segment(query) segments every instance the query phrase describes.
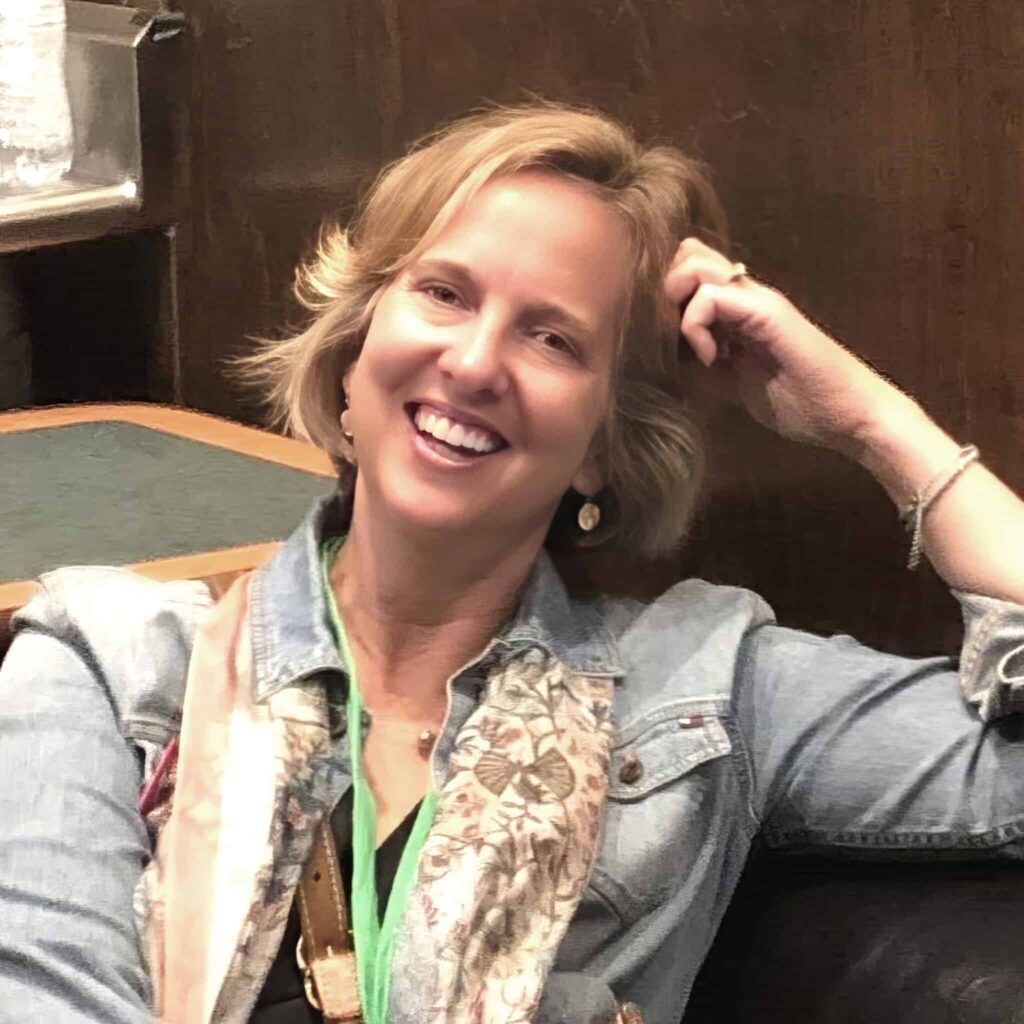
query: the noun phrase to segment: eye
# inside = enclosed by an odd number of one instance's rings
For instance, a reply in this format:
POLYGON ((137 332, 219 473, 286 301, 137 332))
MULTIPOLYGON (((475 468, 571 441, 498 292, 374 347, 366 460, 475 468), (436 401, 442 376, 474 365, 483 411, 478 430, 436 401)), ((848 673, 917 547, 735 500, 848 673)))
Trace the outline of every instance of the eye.
POLYGON ((437 284, 426 284, 421 288, 425 293, 436 302, 442 305, 450 306, 459 304, 461 300, 459 295, 451 288, 445 285, 437 284))
POLYGON ((560 335, 549 331, 542 331, 537 333, 536 337, 544 347, 554 352, 559 352, 569 355, 576 355, 575 347, 567 339, 560 335))

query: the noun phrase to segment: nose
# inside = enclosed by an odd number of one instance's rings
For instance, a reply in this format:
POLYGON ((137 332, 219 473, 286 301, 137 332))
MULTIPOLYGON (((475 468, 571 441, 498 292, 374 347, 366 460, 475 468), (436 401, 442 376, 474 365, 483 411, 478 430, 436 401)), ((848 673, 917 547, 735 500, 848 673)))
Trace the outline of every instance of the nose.
POLYGON ((439 369, 454 389, 473 395, 490 393, 497 398, 503 396, 509 388, 510 378, 506 358, 505 337, 508 329, 496 318, 492 319, 477 318, 462 325, 454 331, 448 344, 438 360, 439 369))

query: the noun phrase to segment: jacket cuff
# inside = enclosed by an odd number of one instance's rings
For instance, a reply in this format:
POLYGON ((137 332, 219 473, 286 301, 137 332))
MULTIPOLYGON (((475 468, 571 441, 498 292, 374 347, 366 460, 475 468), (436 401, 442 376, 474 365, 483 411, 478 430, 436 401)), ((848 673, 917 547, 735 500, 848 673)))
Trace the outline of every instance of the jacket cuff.
POLYGON ((976 708, 984 721, 990 721, 1014 713, 1024 712, 1024 605, 964 591, 952 590, 953 595, 961 605, 965 629, 960 662, 960 680, 965 699, 976 708))

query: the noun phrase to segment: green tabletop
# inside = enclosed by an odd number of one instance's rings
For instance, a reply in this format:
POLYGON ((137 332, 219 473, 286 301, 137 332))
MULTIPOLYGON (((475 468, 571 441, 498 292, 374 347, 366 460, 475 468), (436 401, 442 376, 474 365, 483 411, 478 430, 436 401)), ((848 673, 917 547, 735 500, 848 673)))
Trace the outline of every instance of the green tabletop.
POLYGON ((333 479, 130 423, 111 420, 99 421, 0 434, 0 582, 33 578, 47 569, 70 564, 123 564, 284 539, 297 526, 314 498, 331 492, 333 479))

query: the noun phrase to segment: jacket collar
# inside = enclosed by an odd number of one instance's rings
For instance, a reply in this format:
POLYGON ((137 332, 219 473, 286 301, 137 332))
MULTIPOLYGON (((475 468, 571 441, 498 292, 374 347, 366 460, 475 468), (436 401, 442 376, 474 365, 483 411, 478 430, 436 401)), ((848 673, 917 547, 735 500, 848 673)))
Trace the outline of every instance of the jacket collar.
MULTIPOLYGON (((345 531, 350 513, 350 500, 341 491, 316 500, 301 524, 266 564, 254 573, 251 591, 251 617, 255 700, 263 701, 283 688, 317 673, 345 673, 330 624, 330 615, 321 581, 320 550, 323 539, 345 531)), ((516 611, 499 638, 495 648, 507 655, 530 646, 539 646, 579 674, 621 677, 623 672, 616 645, 598 608, 572 600, 547 553, 542 550, 531 572, 516 611)))

